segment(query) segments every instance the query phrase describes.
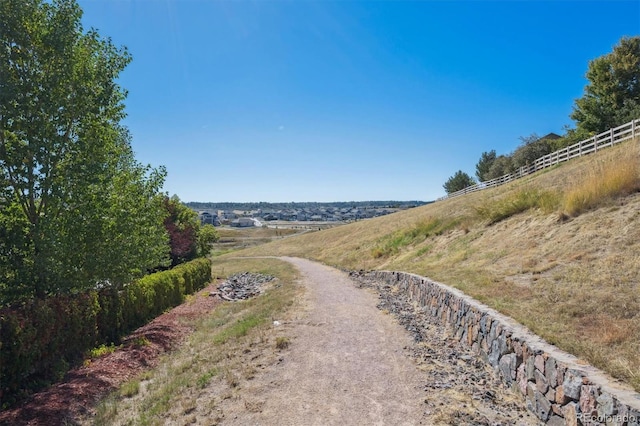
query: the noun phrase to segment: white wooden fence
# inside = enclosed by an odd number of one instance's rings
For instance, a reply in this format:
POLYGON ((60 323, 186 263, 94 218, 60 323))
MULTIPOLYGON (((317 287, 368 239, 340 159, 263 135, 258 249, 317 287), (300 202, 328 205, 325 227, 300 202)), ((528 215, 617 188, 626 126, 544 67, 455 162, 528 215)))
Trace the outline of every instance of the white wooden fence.
POLYGON ((520 167, 516 172, 487 181, 478 183, 440 198, 436 201, 442 200, 501 185, 512 181, 546 168, 574 158, 596 152, 604 148, 609 147, 627 140, 640 136, 640 119, 635 119, 630 122, 599 134, 590 138, 544 156, 535 160, 533 164, 520 167))

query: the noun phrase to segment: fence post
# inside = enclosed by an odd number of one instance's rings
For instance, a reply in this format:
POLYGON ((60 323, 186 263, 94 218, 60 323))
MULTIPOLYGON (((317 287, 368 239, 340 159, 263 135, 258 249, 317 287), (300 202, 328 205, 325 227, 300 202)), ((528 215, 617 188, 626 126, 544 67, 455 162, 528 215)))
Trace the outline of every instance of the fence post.
POLYGON ((610 130, 610 146, 613 146, 614 144, 614 132, 612 127, 610 130))
POLYGON ((593 137, 594 141, 594 153, 597 152, 597 135, 593 137))

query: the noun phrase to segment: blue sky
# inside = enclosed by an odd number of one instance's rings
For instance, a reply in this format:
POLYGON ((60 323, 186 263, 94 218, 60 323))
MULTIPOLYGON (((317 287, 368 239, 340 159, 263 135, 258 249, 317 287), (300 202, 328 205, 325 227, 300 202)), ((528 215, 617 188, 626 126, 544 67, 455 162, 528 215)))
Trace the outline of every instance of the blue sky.
POLYGON ((569 120, 575 98, 582 96, 588 61, 611 51, 622 36, 640 35, 640 1, 340 1, 80 0, 85 28, 93 27, 129 49, 134 59, 119 80, 128 91, 126 125, 130 128, 138 161, 168 168, 165 191, 186 201, 309 201, 432 200, 444 194, 442 184, 459 169, 473 176, 480 153, 494 149, 501 155, 515 150, 522 135, 560 133, 569 120))

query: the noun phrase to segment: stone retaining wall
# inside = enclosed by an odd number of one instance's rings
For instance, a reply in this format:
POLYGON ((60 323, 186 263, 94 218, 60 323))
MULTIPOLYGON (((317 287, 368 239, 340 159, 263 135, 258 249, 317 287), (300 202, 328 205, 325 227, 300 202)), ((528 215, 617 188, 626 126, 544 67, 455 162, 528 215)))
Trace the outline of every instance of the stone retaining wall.
POLYGON ((640 426, 640 394, 618 383, 601 371, 556 348, 507 317, 452 288, 417 275, 400 272, 375 271, 365 274, 391 285, 396 285, 410 294, 412 299, 442 321, 452 327, 456 338, 471 347, 498 372, 504 383, 524 396, 528 408, 548 425, 597 425, 640 426))

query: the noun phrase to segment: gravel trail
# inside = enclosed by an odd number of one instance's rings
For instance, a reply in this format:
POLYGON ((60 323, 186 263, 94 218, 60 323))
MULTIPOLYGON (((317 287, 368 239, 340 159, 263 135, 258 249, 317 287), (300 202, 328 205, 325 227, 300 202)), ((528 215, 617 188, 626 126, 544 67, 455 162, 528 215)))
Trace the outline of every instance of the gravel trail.
POLYGON ((235 417, 227 415, 223 424, 299 425, 419 424, 423 417, 421 383, 417 378, 415 366, 402 349, 411 343, 411 338, 391 317, 383 315, 376 308, 377 299, 375 295, 358 289, 345 273, 304 259, 285 258, 301 271, 307 290, 302 313, 291 329, 293 337, 291 346, 278 365, 253 380, 252 387, 243 389, 244 398, 249 399, 262 398, 260 413, 241 411, 235 417))

